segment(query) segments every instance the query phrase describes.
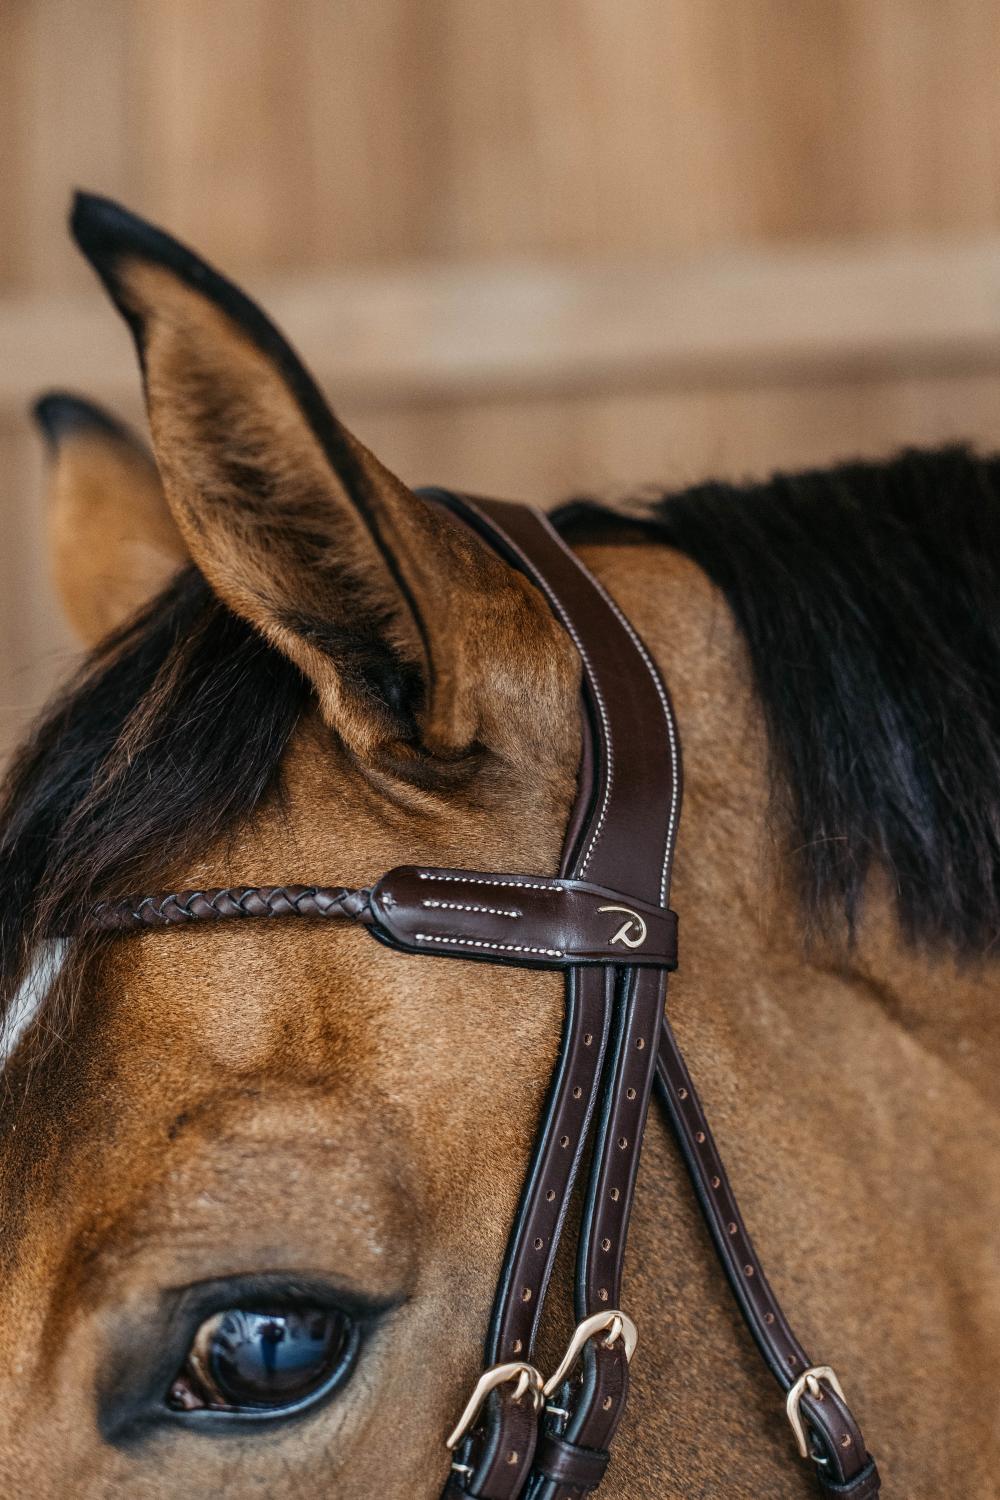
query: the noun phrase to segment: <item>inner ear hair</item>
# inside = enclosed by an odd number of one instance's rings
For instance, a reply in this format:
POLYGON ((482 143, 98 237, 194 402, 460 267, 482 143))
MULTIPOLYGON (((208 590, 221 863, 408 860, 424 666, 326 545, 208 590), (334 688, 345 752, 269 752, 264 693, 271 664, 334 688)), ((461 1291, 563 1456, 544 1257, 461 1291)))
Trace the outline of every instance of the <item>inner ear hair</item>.
POLYGON ((106 200, 82 197, 74 212, 74 231, 134 332, 142 364, 151 429, 168 502, 197 566, 221 598, 299 666, 315 688, 324 718, 357 754, 368 759, 394 742, 447 761, 484 748, 527 765, 562 754, 567 704, 572 704, 579 670, 572 647, 536 591, 460 523, 414 494, 341 425, 287 341, 248 298, 185 247, 106 200))

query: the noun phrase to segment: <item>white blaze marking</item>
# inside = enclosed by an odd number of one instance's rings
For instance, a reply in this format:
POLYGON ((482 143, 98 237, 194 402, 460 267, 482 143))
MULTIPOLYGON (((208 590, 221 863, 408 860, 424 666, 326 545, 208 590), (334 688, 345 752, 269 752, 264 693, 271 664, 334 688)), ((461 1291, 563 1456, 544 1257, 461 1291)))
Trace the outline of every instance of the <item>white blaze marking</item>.
POLYGON ((6 1016, 0 1024, 0 1070, 10 1060, 22 1038, 36 1019, 64 963, 68 947, 66 939, 57 939, 40 946, 6 1016))

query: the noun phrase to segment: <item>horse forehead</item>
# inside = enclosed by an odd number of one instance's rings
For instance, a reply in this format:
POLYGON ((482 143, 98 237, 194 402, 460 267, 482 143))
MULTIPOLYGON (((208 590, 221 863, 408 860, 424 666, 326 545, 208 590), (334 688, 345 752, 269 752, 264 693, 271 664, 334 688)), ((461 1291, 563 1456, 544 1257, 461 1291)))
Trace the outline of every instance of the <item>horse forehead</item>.
POLYGON ((386 1024, 399 998, 363 950, 373 945, 362 930, 332 930, 302 919, 144 935, 123 943, 107 968, 103 988, 108 1025, 103 1042, 116 1052, 119 1071, 129 1072, 129 1058, 142 1071, 144 1057, 154 1051, 168 1067, 195 1078, 206 1072, 301 1077, 311 1073, 357 1077, 366 1072, 378 1036, 371 1023, 377 1013, 386 1024))

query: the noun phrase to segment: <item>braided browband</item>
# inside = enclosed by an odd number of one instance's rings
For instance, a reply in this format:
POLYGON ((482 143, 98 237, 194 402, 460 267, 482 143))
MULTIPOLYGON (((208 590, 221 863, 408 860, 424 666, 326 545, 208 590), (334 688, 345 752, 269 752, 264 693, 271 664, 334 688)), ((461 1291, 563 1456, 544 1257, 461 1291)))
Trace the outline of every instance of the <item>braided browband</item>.
POLYGON ((293 885, 289 886, 239 887, 184 890, 99 902, 83 919, 77 930, 85 932, 124 932, 146 928, 157 928, 200 921, 217 921, 238 918, 305 916, 365 922, 368 911, 369 890, 293 885))
POLYGON ((402 951, 541 967, 621 963, 624 954, 632 964, 670 970, 676 966, 676 920, 674 913, 591 883, 538 875, 399 866, 383 875, 373 886, 358 889, 305 886, 215 888, 137 896, 102 902, 90 910, 77 930, 98 933, 156 929, 201 921, 295 916, 347 920, 363 925, 377 940, 402 951))

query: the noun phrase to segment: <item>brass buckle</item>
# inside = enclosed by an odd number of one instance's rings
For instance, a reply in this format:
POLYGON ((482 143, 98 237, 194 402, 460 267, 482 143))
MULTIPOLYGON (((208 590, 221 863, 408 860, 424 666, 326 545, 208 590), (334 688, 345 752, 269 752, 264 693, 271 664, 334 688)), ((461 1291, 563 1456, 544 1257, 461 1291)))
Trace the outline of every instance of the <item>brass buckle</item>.
POLYGON ((543 1380, 540 1373, 532 1364, 522 1361, 514 1361, 493 1366, 486 1370, 480 1377, 456 1425, 446 1439, 447 1449, 454 1450, 461 1443, 475 1423, 486 1399, 494 1389, 511 1381, 518 1381, 512 1400, 518 1401, 530 1390, 534 1410, 539 1411, 542 1401, 543 1380))
POLYGON ((839 1398, 846 1403, 846 1398, 837 1376, 832 1368, 825 1365, 818 1365, 809 1368, 796 1380, 788 1392, 786 1400, 786 1413, 796 1439, 800 1455, 804 1460, 812 1457, 800 1409, 801 1400, 806 1391, 815 1399, 822 1400, 823 1395, 818 1382, 824 1378, 839 1398))
POLYGON ((619 1338, 623 1339, 627 1362, 631 1362, 638 1339, 636 1324, 620 1310, 611 1310, 604 1313, 596 1313, 583 1320, 576 1329, 557 1369, 542 1387, 545 1399, 551 1397, 558 1389, 575 1364, 586 1344, 599 1333, 606 1332, 607 1336, 603 1341, 604 1347, 611 1348, 619 1338))

